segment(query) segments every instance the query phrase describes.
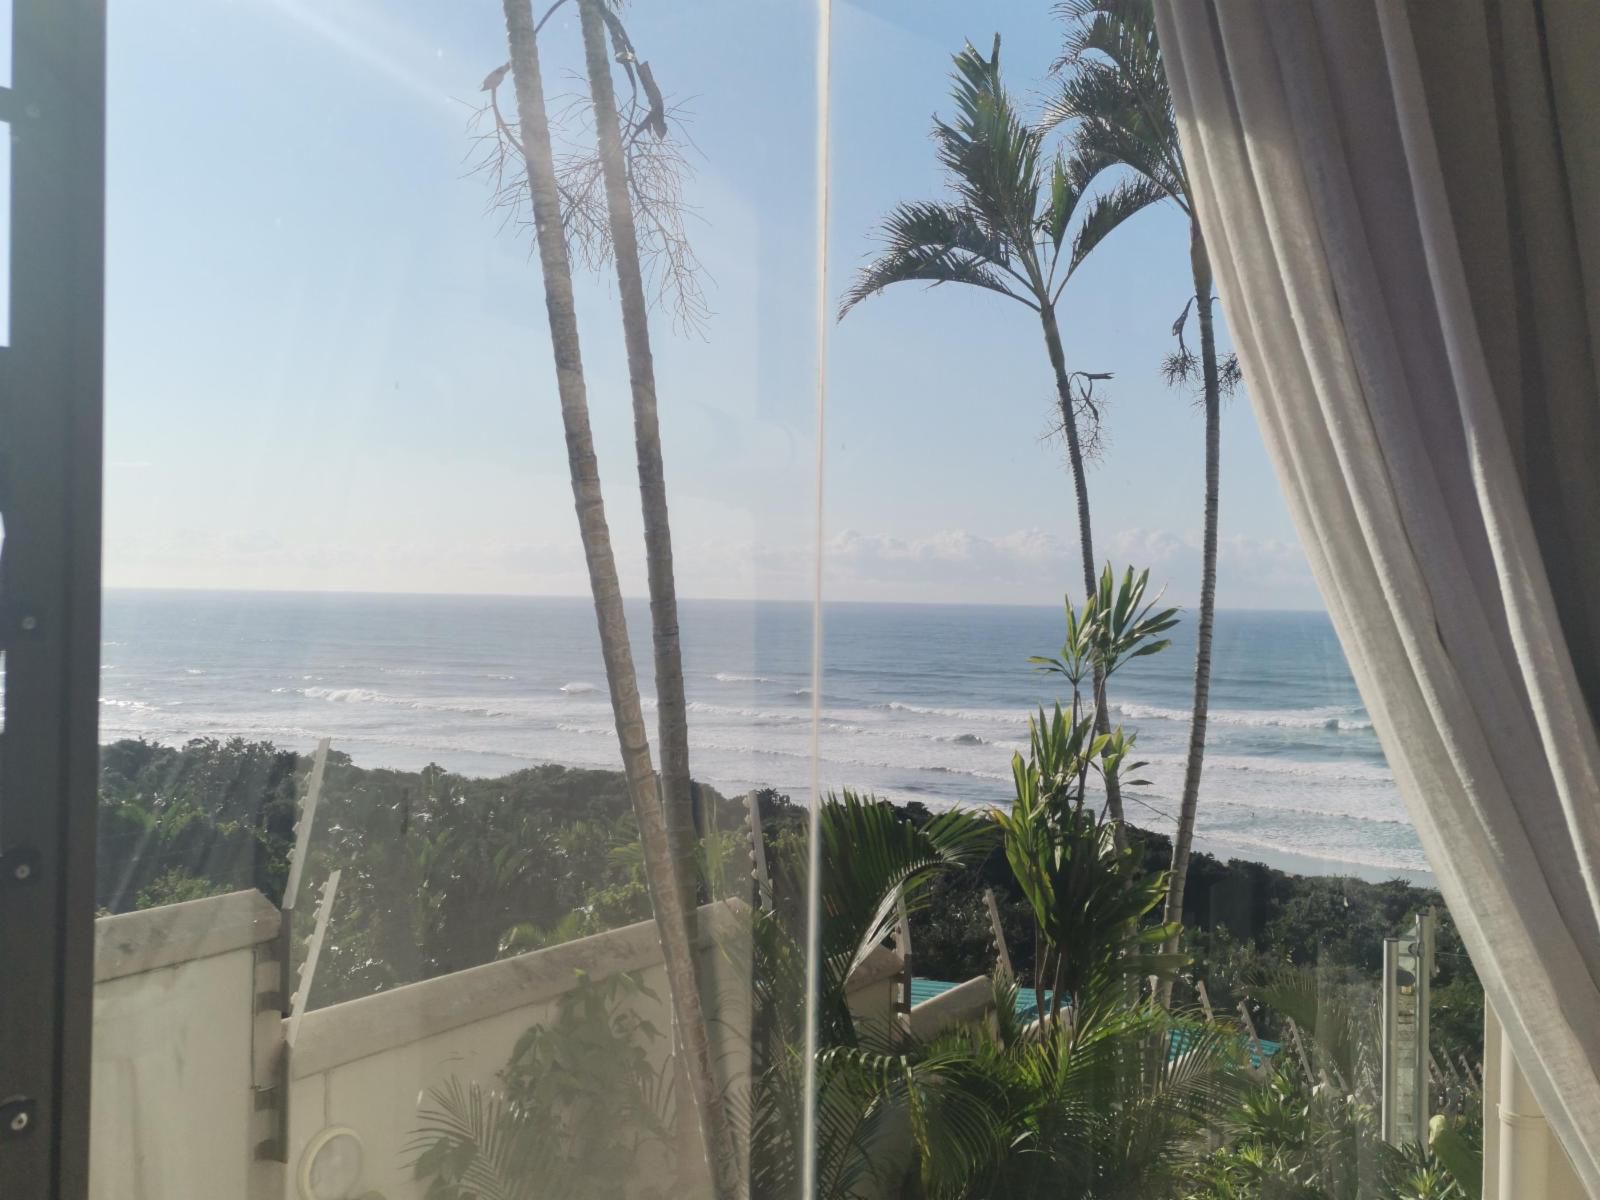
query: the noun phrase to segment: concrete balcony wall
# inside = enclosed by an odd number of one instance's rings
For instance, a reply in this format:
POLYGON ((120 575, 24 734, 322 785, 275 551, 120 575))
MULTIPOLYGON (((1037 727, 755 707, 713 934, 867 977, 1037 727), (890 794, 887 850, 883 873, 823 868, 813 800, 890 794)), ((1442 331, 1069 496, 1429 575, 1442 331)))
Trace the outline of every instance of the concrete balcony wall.
POLYGON ((277 937, 278 911, 256 892, 242 892, 100 919, 96 924, 96 979, 93 1034, 90 1193, 96 1200, 165 1200, 176 1197, 246 1197, 252 1163, 255 947, 277 937))
POLYGON ((988 976, 978 976, 914 1006, 909 1013, 911 1033, 921 1039, 931 1039, 943 1032, 960 1025, 983 1023, 988 1026, 987 1018, 994 1008, 994 984, 988 976))
POLYGON ((897 1020, 895 1003, 899 976, 903 968, 903 960, 899 954, 883 946, 878 946, 871 951, 848 978, 846 990, 847 1004, 857 1024, 862 1026, 877 1025, 886 1027, 897 1020))
MULTIPOLYGON (((270 962, 258 971, 256 948, 278 936, 278 912, 256 892, 246 892, 100 919, 97 928, 91 1194, 98 1200, 167 1200, 178 1197, 298 1197, 296 1178, 306 1148, 321 1131, 336 1126, 352 1130, 363 1144, 364 1174, 352 1197, 376 1193, 388 1200, 422 1197, 424 1187, 412 1179, 410 1151, 421 1097, 451 1077, 493 1089, 517 1039, 532 1025, 553 1020, 560 996, 577 986, 580 970, 598 982, 618 972, 636 972, 656 999, 640 995, 627 1003, 664 1032, 670 1029, 665 969, 653 922, 646 922, 307 1013, 290 1056, 288 1164, 260 1164, 253 1153, 265 1123, 252 1090, 287 1033, 287 1022, 270 1022, 271 1038, 260 1039, 255 997, 276 970, 270 962)), ((746 908, 734 900, 702 908, 698 949, 708 997, 714 997, 713 1046, 725 1087, 744 1089, 749 1075, 750 953, 746 908)), ((660 1183, 671 1169, 665 1161, 639 1161, 638 1170, 660 1183)), ((654 1047, 659 1064, 669 1050, 665 1035, 654 1047)))
POLYGON ((1551 1132, 1516 1063, 1493 1008, 1485 1004, 1485 1055, 1483 1081, 1484 1176, 1482 1182, 1482 1200, 1519 1200, 1525 1195, 1540 1200, 1584 1200, 1584 1192, 1569 1157, 1551 1132))
MULTIPOLYGON (((387 1200, 420 1199, 425 1188, 412 1178, 410 1142, 418 1125, 419 1096, 453 1078, 493 1090, 517 1040, 531 1025, 553 1021, 560 996, 578 986, 580 971, 596 982, 620 972, 634 972, 657 999, 641 995, 629 1002, 631 1009, 663 1031, 670 1029, 666 972, 653 921, 631 926, 307 1013, 291 1053, 290 1162, 292 1171, 317 1133, 332 1126, 352 1129, 363 1142, 366 1165, 362 1188, 379 1190, 387 1200)), ((749 947, 742 907, 725 901, 701 909, 700 964, 718 1005, 711 1033, 727 1086, 748 1077, 749 947)), ((639 1170, 660 1180, 667 1163, 641 1160, 639 1170)), ((669 1049, 665 1036, 652 1046, 659 1066, 669 1049)))

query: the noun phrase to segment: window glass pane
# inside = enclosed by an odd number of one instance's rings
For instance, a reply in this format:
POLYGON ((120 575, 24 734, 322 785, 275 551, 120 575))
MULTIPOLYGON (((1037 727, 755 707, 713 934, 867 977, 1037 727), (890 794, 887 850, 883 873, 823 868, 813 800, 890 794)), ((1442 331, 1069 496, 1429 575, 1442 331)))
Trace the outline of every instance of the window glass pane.
POLYGON ((919 1166, 957 1195, 1452 1195, 1451 1168, 1471 1187, 1482 1115, 1483 995, 1438 892, 1278 488, 1210 281, 1197 278, 1189 215, 1166 191, 1182 152, 1170 127, 1153 144, 1130 78, 1164 89, 1158 59, 1113 66, 1107 31, 1138 5, 1004 5, 991 8, 857 4, 836 13, 834 110, 873 118, 835 122, 830 269, 844 312, 831 342, 826 637, 820 773, 829 789, 867 793, 952 865, 936 866, 892 941, 905 984, 907 1044, 957 1053, 984 1135, 953 1123, 919 1140, 919 1166), (1214 616, 1206 609, 1208 359, 1218 475, 1214 616), (989 817, 992 838, 968 856, 947 825, 951 811, 989 817), (1144 1070, 1056 1072, 1044 1066, 1118 1054, 1144 1070), (952 1032, 999 1009, 999 1036, 952 1032), (1084 607, 1109 566, 1107 620, 1084 607), (1104 735, 1096 749, 1096 665, 1104 669, 1104 735), (1193 854, 1173 854, 1180 822, 1193 837, 1193 854), (1123 607, 1147 571, 1143 601, 1123 607))
POLYGON ((713 1179, 799 1180, 804 1012, 816 401, 815 12, 723 4, 680 9, 520 2, 503 6, 195 4, 112 11, 104 657, 99 903, 123 953, 96 991, 95 1194, 349 1196, 734 1194, 713 1179), (538 245, 536 204, 560 207, 556 245, 538 245), (632 211, 608 212, 608 181, 632 211))

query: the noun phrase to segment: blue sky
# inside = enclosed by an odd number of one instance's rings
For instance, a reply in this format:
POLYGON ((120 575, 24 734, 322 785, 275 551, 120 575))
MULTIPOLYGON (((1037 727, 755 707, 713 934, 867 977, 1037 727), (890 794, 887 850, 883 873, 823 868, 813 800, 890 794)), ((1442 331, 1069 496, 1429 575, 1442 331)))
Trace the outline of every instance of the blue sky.
MULTIPOLYGON (((106 582, 124 586, 580 593, 587 589, 571 505, 537 266, 528 239, 486 213, 487 187, 467 173, 469 115, 480 79, 505 58, 500 6, 487 0, 176 0, 111 6, 106 582)), ((709 0, 676 7, 640 0, 629 8, 631 34, 668 92, 692 109, 694 234, 714 312, 701 337, 679 337, 663 319, 654 331, 681 595, 797 597, 806 593, 812 541, 815 377, 815 12, 792 0, 709 0)), ((825 491, 828 595, 843 599, 1053 603, 1076 576, 1071 495, 1059 448, 1041 440, 1053 404, 1050 377, 1034 314, 988 293, 905 288, 867 302, 831 331, 825 491)), ((1119 232, 1074 278, 1062 305, 1069 366, 1113 372, 1108 447, 1091 478, 1100 555, 1151 566, 1180 603, 1195 591, 1201 486, 1200 414, 1158 378, 1171 323, 1187 296, 1187 226, 1174 209, 1149 212, 1119 232)), ((896 201, 939 194, 927 126, 945 101, 950 53, 1001 31, 1006 74, 1031 108, 1060 40, 1045 3, 873 2, 835 6, 830 294, 866 256, 874 223, 896 201)), ((1243 396, 1224 416, 1222 604, 1235 607, 1320 607, 1243 396)), ((579 311, 597 440, 625 588, 644 590, 629 403, 613 287, 607 278, 582 280, 579 311)), ((543 36, 549 90, 574 90, 580 50, 575 16, 563 12, 543 36)))

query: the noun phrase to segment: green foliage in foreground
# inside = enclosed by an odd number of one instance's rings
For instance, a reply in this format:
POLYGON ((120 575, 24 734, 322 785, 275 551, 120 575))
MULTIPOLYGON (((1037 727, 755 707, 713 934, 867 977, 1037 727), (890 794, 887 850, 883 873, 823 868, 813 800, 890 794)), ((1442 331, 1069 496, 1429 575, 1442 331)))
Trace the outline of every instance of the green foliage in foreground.
MULTIPOLYGON (((331 947, 320 968, 314 1004, 325 1004, 643 919, 650 911, 621 773, 539 767, 491 779, 465 778, 438 767, 409 771, 359 768, 336 750, 329 763, 307 887, 337 866, 345 870, 331 947), (514 836, 524 839, 515 858, 503 857, 493 876, 481 877, 514 836)), ((126 740, 102 749, 97 905, 113 913, 255 886, 275 900, 282 893, 298 794, 303 791, 310 758, 258 742, 202 740, 177 748, 126 740)), ((1377 976, 1383 939, 1430 906, 1441 911, 1440 963, 1431 1022, 1436 1055, 1481 1057, 1482 992, 1437 892, 1398 880, 1371 883, 1349 877, 1293 875, 1264 865, 1197 854, 1190 868, 1186 925, 1194 963, 1184 978, 1205 981, 1216 1008, 1229 1011, 1246 995, 1245 981, 1284 963, 1316 968, 1321 979, 1355 985, 1377 976)), ((1031 978, 1034 961, 1033 911, 997 842, 984 855, 928 878, 910 918, 919 974, 957 981, 990 971, 995 954, 982 892, 995 889, 1018 977, 1031 978)), ((743 806, 702 788, 706 809, 721 835, 710 869, 723 880, 714 894, 727 894, 743 806)), ((780 873, 801 811, 780 794, 764 792, 760 800, 773 872, 780 873)), ((1165 836, 1131 829, 1146 878, 1162 871, 1170 854, 1165 836)), ((921 827, 936 815, 916 802, 890 806, 902 821, 921 827)), ((797 919, 805 892, 802 877, 779 889, 797 919)), ((1266 1013, 1263 1036, 1277 1031, 1266 1013)))
MULTIPOLYGON (((419 771, 360 768, 337 750, 329 757, 296 919, 308 923, 319 885, 336 868, 344 872, 312 997, 313 1006, 329 1004, 646 919, 651 911, 630 803, 621 773, 540 766, 492 779, 467 778, 431 765, 419 771)), ((311 768, 310 758, 260 741, 197 739, 180 748, 127 740, 102 748, 97 904, 115 913, 251 887, 279 902, 284 887, 297 810, 311 768)), ((702 787, 699 796, 711 829, 706 844, 707 876, 728 886, 729 831, 737 827, 745 809, 702 787)), ((769 793, 762 802, 771 830, 783 830, 788 802, 769 793)))
MULTIPOLYGON (((827 1195, 860 1195, 897 1163, 912 1194, 1021 1196, 1042 1185, 1022 1178, 1026 1169, 1080 1179, 1061 1148, 1101 1143, 1098 1190, 1050 1194, 1180 1196, 1211 1200, 1360 1196, 1364 1200, 1459 1200, 1470 1195, 1450 1174, 1477 1160, 1472 1098, 1464 1096, 1430 1152, 1394 1161, 1371 1135, 1370 1107, 1282 1074, 1215 1113, 1237 1037, 1219 1041, 1205 1083, 1113 1100, 1095 1062, 1163 1063, 1151 1049, 1180 1028, 1204 1029, 1191 1000, 1178 1016, 1109 1007, 1103 1021, 1061 1026, 1055 1044, 988 1043, 968 1029, 919 1046, 884 1028, 858 1028, 838 998, 824 1013, 824 1056, 817 1064, 827 1195), (1144 1121, 1139 1159, 1151 1167, 1122 1193, 1114 1134, 1135 1129, 1144 1121), (925 1152, 898 1160, 882 1150, 913 1117, 925 1131, 925 1152), (1209 1152, 1202 1129, 1221 1130, 1226 1146, 1209 1152)), ((542 767, 491 780, 467 779, 434 767, 415 772, 361 769, 336 753, 329 765, 308 884, 340 865, 346 874, 315 997, 322 1004, 646 917, 649 908, 621 775, 542 767)), ((181 749, 122 742, 104 750, 100 900, 107 909, 176 901, 257 883, 281 889, 297 793, 310 760, 260 743, 199 741, 181 749)), ((1036 911, 1009 864, 999 828, 961 815, 845 797, 825 825, 824 878, 852 880, 833 890, 829 942, 835 983, 869 938, 884 934, 897 886, 906 891, 919 974, 956 979, 987 973, 994 963, 981 889, 996 888, 1019 980, 1032 986, 1036 911)), ((1197 858, 1190 880, 1197 915, 1186 978, 1205 979, 1220 1015, 1245 998, 1264 1037, 1281 1034, 1286 1015, 1315 1030, 1302 1004, 1264 994, 1263 981, 1294 963, 1312 969, 1320 1011, 1338 1002, 1372 1029, 1373 956, 1382 937, 1438 898, 1415 885, 1292 876, 1255 864, 1197 858)), ((775 908, 756 919, 754 1060, 763 1086, 729 1103, 766 1135, 753 1143, 759 1195, 794 1196, 803 1063, 805 841, 800 810, 770 792, 761 796, 775 908)), ((637 1068, 636 1049, 661 1049, 648 1031, 608 1024, 621 1012, 611 995, 605 1033, 594 1009, 565 1013, 523 1046, 531 1055, 586 1054, 608 1097, 644 1107, 664 1103, 665 1086, 637 1068)), ((1482 999, 1449 934, 1433 1019, 1436 1055, 1475 1059, 1482 999)), ((706 790, 707 873, 728 888, 741 879, 737 828, 742 808, 706 790)), ((429 1103, 462 1137, 493 1122, 499 1089, 462 1087, 429 1103)), ((1133 832, 1135 880, 1155 880, 1167 854, 1160 837, 1133 832)), ((430 1160, 436 1180, 465 1170, 442 1148, 430 1160)), ((653 1134, 604 1155, 618 1165, 635 1159, 653 1134)), ((591 1151, 568 1144, 568 1159, 587 1162, 591 1151)))
POLYGON ((494 1089, 453 1079, 429 1091, 419 1114, 420 1123, 411 1144, 414 1177, 427 1181, 427 1200, 514 1200, 555 1195, 577 1200, 645 1200, 667 1194, 663 1189, 641 1191, 632 1173, 642 1150, 667 1146, 671 1116, 671 1076, 653 1051, 665 1039, 661 1030, 634 1013, 630 1003, 642 997, 659 1004, 659 998, 626 973, 596 983, 585 978, 560 1000, 555 1021, 530 1028, 519 1040, 494 1089))

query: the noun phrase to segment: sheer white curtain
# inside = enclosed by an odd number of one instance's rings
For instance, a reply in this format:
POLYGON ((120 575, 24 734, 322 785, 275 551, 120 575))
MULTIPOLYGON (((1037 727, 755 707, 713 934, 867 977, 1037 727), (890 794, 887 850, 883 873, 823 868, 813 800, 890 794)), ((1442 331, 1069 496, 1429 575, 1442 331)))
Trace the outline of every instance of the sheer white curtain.
POLYGON ((1588 0, 1155 0, 1161 39, 1199 212, 1252 401, 1325 597, 1431 863, 1530 1084, 1590 1194, 1600 1197, 1600 752, 1594 715, 1600 692, 1600 406, 1595 367, 1600 338, 1600 5, 1588 0))

